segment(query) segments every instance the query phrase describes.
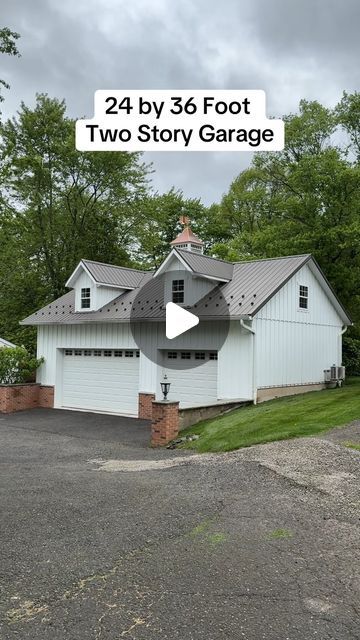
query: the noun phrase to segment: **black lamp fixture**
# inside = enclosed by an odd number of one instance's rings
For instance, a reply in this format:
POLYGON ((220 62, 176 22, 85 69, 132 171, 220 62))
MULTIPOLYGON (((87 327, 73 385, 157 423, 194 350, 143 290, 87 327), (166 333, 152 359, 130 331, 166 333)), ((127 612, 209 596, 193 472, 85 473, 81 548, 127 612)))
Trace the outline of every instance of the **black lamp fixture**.
POLYGON ((167 398, 167 396, 169 392, 171 383, 167 382, 167 377, 168 376, 164 375, 164 382, 162 382, 160 383, 162 392, 163 394, 163 401, 168 401, 167 398))

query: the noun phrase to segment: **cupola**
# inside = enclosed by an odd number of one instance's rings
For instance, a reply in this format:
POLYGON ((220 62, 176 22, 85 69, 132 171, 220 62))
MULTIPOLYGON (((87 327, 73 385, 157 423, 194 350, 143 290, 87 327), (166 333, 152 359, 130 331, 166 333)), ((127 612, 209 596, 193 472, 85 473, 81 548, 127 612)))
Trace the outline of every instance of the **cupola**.
POLYGON ((179 221, 184 225, 183 229, 179 234, 174 240, 170 243, 173 248, 176 248, 202 254, 203 250, 204 243, 194 234, 190 227, 190 221, 188 217, 182 216, 179 221))

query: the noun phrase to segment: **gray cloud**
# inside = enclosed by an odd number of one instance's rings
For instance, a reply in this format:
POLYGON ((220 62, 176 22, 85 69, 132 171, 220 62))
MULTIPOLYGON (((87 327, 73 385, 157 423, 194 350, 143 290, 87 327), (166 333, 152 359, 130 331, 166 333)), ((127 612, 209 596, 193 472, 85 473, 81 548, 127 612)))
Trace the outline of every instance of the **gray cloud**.
MULTIPOLYGON (((303 0, 297 3, 286 0, 254 0, 250 2, 230 0, 220 3, 213 0, 134 0, 130 3, 126 0, 39 0, 31 3, 26 0, 2 0, 2 24, 20 32, 21 59, 2 57, 2 76, 12 85, 2 109, 5 117, 13 114, 22 100, 32 105, 36 91, 66 99, 69 114, 74 117, 93 114, 93 92, 99 88, 264 88, 267 93, 268 114, 279 115, 295 110, 300 98, 317 99, 328 105, 336 104, 344 89, 351 91, 359 86, 359 67, 360 40, 357 33, 360 12, 357 0, 303 0)), ((200 197, 207 203, 219 199, 232 180, 250 162, 251 154, 229 153, 158 153, 145 155, 145 160, 154 162, 154 187, 161 191, 174 186, 181 188, 187 196, 200 197)))

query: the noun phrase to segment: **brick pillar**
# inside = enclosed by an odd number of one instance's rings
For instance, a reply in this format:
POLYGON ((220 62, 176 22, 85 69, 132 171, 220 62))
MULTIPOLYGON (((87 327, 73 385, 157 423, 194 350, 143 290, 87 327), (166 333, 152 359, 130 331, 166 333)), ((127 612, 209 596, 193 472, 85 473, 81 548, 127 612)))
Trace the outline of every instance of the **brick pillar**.
POLYGON ((177 437, 179 430, 179 402, 156 401, 152 401, 152 412, 151 435, 151 445, 154 447, 163 446, 177 437))
POLYGON ((53 408, 54 406, 54 388, 53 386, 49 386, 41 385, 39 389, 39 407, 48 408, 53 408))
POLYGON ((150 420, 152 419, 152 401, 155 400, 155 394, 151 393, 144 393, 140 392, 138 396, 138 418, 150 420))

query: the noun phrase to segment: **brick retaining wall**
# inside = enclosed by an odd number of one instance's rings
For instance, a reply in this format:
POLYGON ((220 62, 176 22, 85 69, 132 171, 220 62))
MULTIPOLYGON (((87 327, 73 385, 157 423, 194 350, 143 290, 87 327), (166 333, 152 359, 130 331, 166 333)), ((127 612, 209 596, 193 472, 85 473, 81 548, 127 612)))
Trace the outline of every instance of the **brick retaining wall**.
POLYGON ((25 383, 23 384, 0 385, 0 413, 12 413, 18 411, 40 407, 53 407, 54 401, 54 387, 43 386, 36 383, 25 383))

